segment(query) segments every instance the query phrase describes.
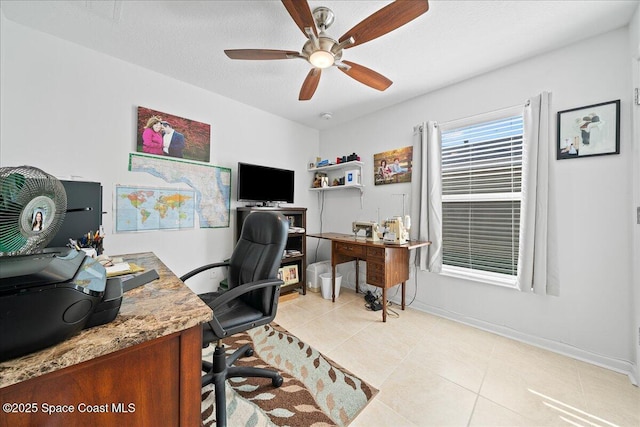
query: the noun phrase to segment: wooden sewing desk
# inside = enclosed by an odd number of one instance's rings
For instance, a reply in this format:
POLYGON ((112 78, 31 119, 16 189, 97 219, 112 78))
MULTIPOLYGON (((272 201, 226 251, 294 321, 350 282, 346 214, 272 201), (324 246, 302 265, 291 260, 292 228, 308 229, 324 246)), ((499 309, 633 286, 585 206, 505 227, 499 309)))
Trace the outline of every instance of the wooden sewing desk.
POLYGON ((402 297, 401 308, 405 310, 406 282, 409 278, 409 250, 429 245, 429 241, 410 241, 405 244, 395 244, 359 237, 352 234, 332 233, 306 234, 310 237, 331 240, 332 292, 332 301, 335 302, 335 289, 336 265, 345 262, 356 261, 356 293, 359 293, 359 260, 367 261, 366 282, 371 285, 381 288, 383 304, 382 313, 383 322, 386 322, 387 313, 386 302, 386 290, 401 283, 402 297))

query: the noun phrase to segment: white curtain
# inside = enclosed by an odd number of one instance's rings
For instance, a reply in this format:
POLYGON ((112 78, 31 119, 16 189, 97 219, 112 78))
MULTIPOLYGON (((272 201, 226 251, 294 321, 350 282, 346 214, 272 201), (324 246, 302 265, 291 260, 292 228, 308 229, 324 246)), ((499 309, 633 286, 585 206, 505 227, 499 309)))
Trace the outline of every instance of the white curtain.
POLYGON ((414 133, 411 192, 411 215, 412 221, 411 238, 423 241, 431 241, 431 245, 418 249, 416 262, 421 270, 427 270, 438 274, 442 267, 442 207, 441 196, 442 192, 441 173, 441 134, 436 122, 431 121, 417 126, 414 133))
POLYGON ((530 99, 524 110, 523 171, 522 188, 521 225, 520 229, 518 271, 516 282, 519 289, 545 295, 559 295, 559 285, 556 238, 557 222, 555 213, 552 171, 550 164, 555 147, 550 136, 550 93, 545 92, 530 99))

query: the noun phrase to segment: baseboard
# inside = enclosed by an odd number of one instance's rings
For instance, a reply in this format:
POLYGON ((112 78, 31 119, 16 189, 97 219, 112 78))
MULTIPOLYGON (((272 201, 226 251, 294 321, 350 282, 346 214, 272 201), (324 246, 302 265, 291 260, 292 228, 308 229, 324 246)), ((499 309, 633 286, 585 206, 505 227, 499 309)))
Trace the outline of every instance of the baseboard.
MULTIPOLYGON (((640 386, 640 368, 629 361, 615 359, 575 347, 567 344, 554 341, 527 334, 508 328, 502 326, 489 323, 478 319, 469 318, 458 313, 454 313, 414 301, 411 307, 417 310, 421 311, 471 326, 483 330, 541 348, 610 370, 627 375, 631 383, 636 386, 640 386)), ((355 291, 355 285, 343 280, 342 286, 351 289, 355 291)), ((391 298, 392 303, 400 305, 401 301, 399 297, 391 298)))
MULTIPOLYGON (((627 375, 631 383, 637 387, 640 383, 640 374, 637 366, 629 361, 615 359, 581 349, 570 345, 523 333, 515 330, 476 319, 471 318, 414 301, 411 307, 417 310, 458 322, 483 330, 541 348, 626 375, 627 375)), ((398 305, 402 302, 393 297, 392 301, 398 305)))
POLYGON ((638 365, 633 365, 631 373, 629 375, 631 382, 636 386, 640 386, 640 371, 638 365))

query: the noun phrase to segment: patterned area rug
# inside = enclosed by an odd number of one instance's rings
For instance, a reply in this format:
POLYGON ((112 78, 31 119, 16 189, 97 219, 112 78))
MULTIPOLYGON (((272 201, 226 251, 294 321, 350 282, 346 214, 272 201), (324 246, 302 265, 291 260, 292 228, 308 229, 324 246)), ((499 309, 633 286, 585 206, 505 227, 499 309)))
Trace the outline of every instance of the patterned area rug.
MULTIPOLYGON (((253 366, 278 370, 285 381, 280 388, 273 388, 270 379, 256 378, 238 378, 228 380, 226 389, 227 409, 227 425, 235 426, 346 426, 358 415, 378 391, 274 323, 225 339, 225 345, 228 353, 249 342, 255 350, 254 356, 241 358, 236 362, 236 366, 253 366)), ((202 388, 202 418, 204 426, 215 426, 215 401, 213 384, 202 388)), ((211 345, 203 350, 203 360, 210 360, 215 348, 211 345)))

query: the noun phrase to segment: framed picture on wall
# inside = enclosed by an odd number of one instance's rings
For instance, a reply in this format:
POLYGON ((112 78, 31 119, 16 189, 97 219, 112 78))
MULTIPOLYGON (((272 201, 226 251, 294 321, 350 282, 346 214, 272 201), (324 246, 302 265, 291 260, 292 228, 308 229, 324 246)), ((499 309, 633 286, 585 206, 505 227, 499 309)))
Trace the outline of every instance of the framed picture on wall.
POLYGON ((620 100, 616 100, 557 112, 557 160, 613 154, 619 154, 620 150, 620 100))
POLYGON ((373 168, 374 178, 374 184, 379 185, 399 183, 406 183, 411 182, 412 170, 412 155, 413 147, 409 146, 374 154, 374 163, 373 168))
POLYGON ((208 163, 210 159, 210 145, 211 125, 199 122, 157 110, 139 106, 137 110, 137 135, 136 152, 168 157, 181 158, 208 163))

